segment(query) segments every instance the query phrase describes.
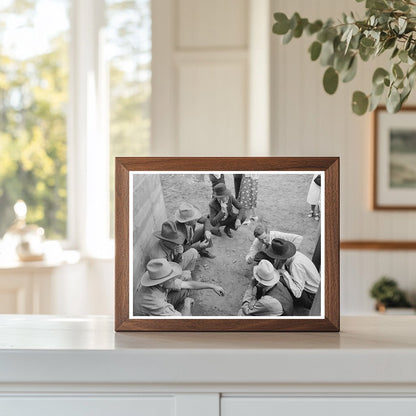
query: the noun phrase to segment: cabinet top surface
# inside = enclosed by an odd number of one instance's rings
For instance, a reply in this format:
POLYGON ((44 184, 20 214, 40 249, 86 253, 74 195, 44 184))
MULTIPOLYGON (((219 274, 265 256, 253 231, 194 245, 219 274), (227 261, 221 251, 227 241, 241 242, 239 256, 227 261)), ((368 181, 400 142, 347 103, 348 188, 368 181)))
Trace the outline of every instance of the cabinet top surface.
POLYGON ((320 383, 325 385, 362 383, 379 385, 383 383, 416 386, 416 316, 391 316, 345 317, 341 320, 341 333, 115 333, 113 319, 106 317, 65 318, 57 316, 2 316, 0 318, 0 384, 39 383, 55 385, 61 383, 108 383, 137 384, 149 386, 153 389, 158 385, 167 386, 171 389, 190 387, 209 392, 213 385, 225 385, 230 392, 234 387, 261 385, 306 385, 315 386, 320 383))
POLYGON ((416 349, 416 316, 377 316, 341 317, 341 333, 218 333, 185 333, 181 332, 149 333, 114 333, 114 323, 111 317, 82 317, 76 318, 41 315, 0 315, 0 350, 120 350, 129 349, 137 351, 144 350, 254 350, 297 350, 301 349, 324 350, 343 350, 370 349, 381 350, 416 349))

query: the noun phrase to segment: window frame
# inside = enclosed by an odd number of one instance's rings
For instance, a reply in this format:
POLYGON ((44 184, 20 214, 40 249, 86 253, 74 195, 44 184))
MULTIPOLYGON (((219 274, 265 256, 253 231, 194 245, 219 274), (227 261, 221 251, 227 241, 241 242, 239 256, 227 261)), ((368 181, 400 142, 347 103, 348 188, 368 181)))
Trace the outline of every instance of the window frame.
POLYGON ((72 0, 71 9, 70 73, 69 86, 69 108, 67 122, 68 204, 67 241, 65 246, 79 250, 83 256, 98 258, 111 258, 114 254, 114 242, 110 239, 109 228, 102 224, 109 224, 109 205, 108 201, 109 183, 108 75, 107 64, 105 60, 105 0, 72 0))

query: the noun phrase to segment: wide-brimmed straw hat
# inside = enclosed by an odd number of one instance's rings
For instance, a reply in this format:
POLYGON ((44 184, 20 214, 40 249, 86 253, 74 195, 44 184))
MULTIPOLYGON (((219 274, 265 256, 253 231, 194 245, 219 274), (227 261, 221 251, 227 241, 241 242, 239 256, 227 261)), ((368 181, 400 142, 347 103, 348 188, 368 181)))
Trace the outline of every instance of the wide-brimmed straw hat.
POLYGON ((228 196, 229 194, 229 192, 224 183, 219 183, 213 187, 213 196, 216 197, 221 197, 228 196))
POLYGON ((280 238, 276 238, 271 241, 270 246, 264 252, 270 257, 277 259, 287 259, 293 256, 296 252, 296 246, 289 241, 280 238))
POLYGON ((270 261, 264 259, 259 262, 259 264, 253 268, 253 275, 258 282, 265 286, 274 286, 279 280, 280 276, 278 272, 270 262, 270 261))
POLYGON ((141 285, 147 287, 154 286, 181 275, 182 273, 182 268, 178 264, 173 262, 168 262, 165 258, 156 259, 150 260, 146 266, 147 270, 142 276, 141 281, 141 285))
POLYGON ((184 202, 182 203, 181 203, 178 209, 175 213, 175 218, 177 222, 184 223, 194 220, 197 220, 202 217, 200 211, 189 203, 185 202, 184 202))
POLYGON ((174 221, 166 221, 162 224, 161 231, 162 232, 154 232, 153 234, 159 239, 175 243, 180 245, 184 243, 185 238, 179 231, 178 233, 177 227, 174 221))

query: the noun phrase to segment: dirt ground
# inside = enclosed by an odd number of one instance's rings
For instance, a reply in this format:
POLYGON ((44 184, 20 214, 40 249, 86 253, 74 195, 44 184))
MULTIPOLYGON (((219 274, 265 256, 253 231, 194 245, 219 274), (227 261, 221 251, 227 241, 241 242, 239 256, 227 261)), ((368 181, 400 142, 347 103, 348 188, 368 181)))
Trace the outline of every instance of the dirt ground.
MULTIPOLYGON (((245 257, 254 238, 253 231, 257 223, 252 222, 247 226, 241 226, 237 231, 233 231, 233 238, 231 239, 223 233, 221 237, 213 236, 213 247, 209 249, 217 257, 213 259, 201 258, 197 264, 194 275, 195 280, 212 282, 221 285, 225 291, 225 297, 218 296, 211 290, 194 291, 192 296, 195 300, 193 311, 193 316, 235 316, 240 308, 243 296, 252 275, 252 265, 247 265, 245 257)), ((310 207, 305 200, 312 179, 312 175, 291 174, 287 175, 260 175, 257 209, 257 213, 260 221, 266 224, 269 229, 298 234, 303 236, 303 241, 300 247, 300 251, 311 258, 320 233, 320 226, 321 222, 307 217, 310 207)), ((212 192, 211 183, 207 175, 196 175, 166 174, 161 176, 161 180, 168 218, 172 218, 180 203, 184 201, 190 202, 204 214, 208 214, 208 206, 212 192)), ((225 174, 226 186, 234 193, 233 175, 225 174)))

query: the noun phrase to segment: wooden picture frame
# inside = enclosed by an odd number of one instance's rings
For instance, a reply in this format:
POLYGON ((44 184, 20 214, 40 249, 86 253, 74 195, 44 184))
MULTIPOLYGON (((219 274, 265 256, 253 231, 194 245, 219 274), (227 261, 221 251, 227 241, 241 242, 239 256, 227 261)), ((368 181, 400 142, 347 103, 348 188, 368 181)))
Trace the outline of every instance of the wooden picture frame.
MULTIPOLYGON (((186 158, 176 157, 120 157, 116 159, 115 242, 115 331, 290 331, 339 331, 340 300, 339 265, 339 157, 247 157, 241 158, 219 157, 186 158), (197 316, 189 317, 137 316, 133 310, 134 296, 140 286, 133 285, 133 279, 143 282, 143 277, 134 276, 134 269, 141 258, 139 239, 146 234, 140 230, 147 224, 147 208, 154 216, 157 208, 152 197, 146 197, 146 191, 151 192, 155 187, 151 184, 144 185, 147 178, 159 177, 163 179, 180 175, 187 180, 190 173, 194 173, 221 172, 227 175, 237 172, 252 176, 251 172, 257 172, 269 181, 273 174, 286 181, 300 178, 304 182, 308 179, 308 186, 318 173, 322 175, 322 191, 321 201, 322 207, 319 232, 323 240, 322 249, 318 252, 323 254, 321 295, 314 298, 321 300, 320 311, 316 316, 259 316, 197 316), (136 239, 133 244, 133 235, 136 239)), ((245 248, 239 252, 239 262, 244 262, 245 248)), ((297 215, 307 218, 307 212, 300 211, 297 215)), ((306 205, 306 195, 301 195, 302 200, 306 205)), ((232 241, 223 236, 224 242, 232 241)), ((207 194, 208 202, 213 194, 207 194)), ((281 195, 280 200, 284 201, 285 196, 281 195)), ((263 179, 260 175, 259 187, 263 179)), ((212 262, 221 261, 215 258, 212 262)))
POLYGON ((379 106, 373 114, 373 210, 416 210, 416 204, 416 163, 416 107, 408 106, 403 108, 399 113, 389 114, 384 106, 379 106))

